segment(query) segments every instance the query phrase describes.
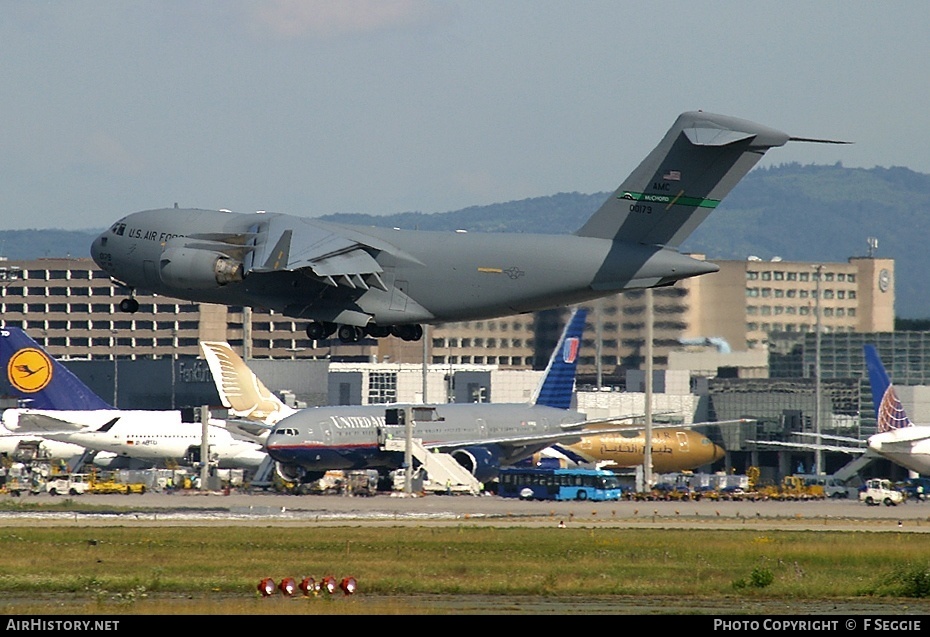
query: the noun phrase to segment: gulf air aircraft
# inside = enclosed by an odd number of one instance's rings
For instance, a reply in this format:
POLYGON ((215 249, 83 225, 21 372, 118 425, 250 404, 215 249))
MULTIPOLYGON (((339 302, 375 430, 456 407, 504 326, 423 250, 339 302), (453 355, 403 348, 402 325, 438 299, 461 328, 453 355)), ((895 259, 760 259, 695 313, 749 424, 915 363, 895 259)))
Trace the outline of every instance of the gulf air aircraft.
MULTIPOLYGON (((111 467, 119 465, 114 459, 134 459, 150 465, 173 463, 188 464, 199 461, 203 443, 203 424, 198 422, 184 422, 181 410, 160 411, 115 409, 95 394, 61 363, 55 360, 18 327, 0 328, 0 357, 12 388, 24 406, 5 410, 2 417, 5 428, 15 435, 36 436, 96 452, 111 467)), ((219 421, 211 420, 207 428, 209 454, 219 468, 256 468, 267 458, 260 444, 233 436, 219 421)))
POLYGON ((118 305, 123 312, 139 311, 134 290, 198 302, 266 308, 289 317, 307 320, 306 333, 313 340, 336 336, 343 342, 392 336, 413 342, 422 338, 423 324, 486 319, 572 305, 630 290, 673 285, 680 280, 720 270, 715 264, 680 253, 679 246, 769 149, 794 141, 824 141, 792 136, 747 120, 700 111, 681 113, 656 147, 576 233, 565 235, 405 230, 341 224, 271 212, 241 213, 219 210, 164 208, 126 214, 93 241, 89 251, 97 265, 131 291, 118 305))
MULTIPOLYGON (((594 464, 603 468, 613 469, 643 466, 645 461, 645 429, 633 430, 620 432, 588 435, 579 442, 569 445, 555 445, 544 453, 548 456, 558 458, 577 464, 594 464)), ((651 459, 654 473, 669 473, 691 470, 710 465, 724 457, 726 451, 700 432, 687 428, 662 428, 652 430, 651 459)), ((691 427, 716 423, 694 423, 691 427)))

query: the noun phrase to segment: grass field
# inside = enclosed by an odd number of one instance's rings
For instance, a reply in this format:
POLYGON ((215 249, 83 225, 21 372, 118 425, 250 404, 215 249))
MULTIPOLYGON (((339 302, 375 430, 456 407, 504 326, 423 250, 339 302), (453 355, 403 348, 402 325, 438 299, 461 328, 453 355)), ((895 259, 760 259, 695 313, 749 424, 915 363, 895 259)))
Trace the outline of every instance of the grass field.
POLYGON ((930 611, 930 555, 924 536, 905 533, 781 531, 593 529, 462 527, 322 527, 318 528, 236 527, 122 527, 0 528, 0 613, 298 614, 355 613, 373 614, 442 612, 423 607, 417 600, 429 597, 564 600, 568 606, 580 599, 692 599, 733 603, 862 601, 900 603, 930 611), (324 595, 307 599, 261 598, 256 587, 262 578, 311 578, 354 576, 359 586, 355 596, 324 595))

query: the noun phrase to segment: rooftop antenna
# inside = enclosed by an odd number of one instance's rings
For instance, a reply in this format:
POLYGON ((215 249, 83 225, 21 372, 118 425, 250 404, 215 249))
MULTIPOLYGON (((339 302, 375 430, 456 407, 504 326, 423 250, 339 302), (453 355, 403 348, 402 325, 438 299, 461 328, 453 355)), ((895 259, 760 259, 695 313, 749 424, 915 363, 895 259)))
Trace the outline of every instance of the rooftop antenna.
POLYGON ((867 239, 868 249, 868 257, 873 259, 874 254, 878 247, 878 238, 869 236, 867 239))

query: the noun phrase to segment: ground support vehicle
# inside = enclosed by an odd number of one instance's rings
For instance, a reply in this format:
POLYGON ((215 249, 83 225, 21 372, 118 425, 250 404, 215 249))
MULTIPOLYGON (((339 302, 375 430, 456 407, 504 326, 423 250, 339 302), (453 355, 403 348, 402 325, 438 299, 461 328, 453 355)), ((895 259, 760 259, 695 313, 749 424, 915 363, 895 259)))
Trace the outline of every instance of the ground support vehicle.
POLYGON ((893 488, 891 481, 887 479, 874 478, 867 480, 859 494, 859 500, 871 506, 877 506, 881 504, 888 506, 895 506, 904 502, 904 493, 893 488))
POLYGON ((88 476, 85 474, 59 474, 61 475, 52 476, 47 480, 45 488, 46 492, 53 496, 62 495, 67 494, 73 496, 84 494, 88 491, 89 485, 88 476))

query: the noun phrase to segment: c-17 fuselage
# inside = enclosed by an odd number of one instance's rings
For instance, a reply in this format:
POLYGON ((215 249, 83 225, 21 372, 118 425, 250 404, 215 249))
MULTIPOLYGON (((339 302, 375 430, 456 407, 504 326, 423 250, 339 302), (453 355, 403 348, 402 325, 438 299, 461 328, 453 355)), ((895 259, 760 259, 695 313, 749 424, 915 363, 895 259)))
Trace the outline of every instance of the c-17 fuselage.
MULTIPOLYGON (((93 241, 90 252, 98 266, 130 288, 193 301, 271 309, 286 316, 308 319, 307 334, 312 340, 337 335, 344 342, 395 335, 406 340, 419 340, 423 324, 494 318, 576 304, 627 290, 670 285, 679 280, 719 270, 716 265, 679 253, 679 245, 768 150, 796 138, 749 121, 697 111, 681 114, 659 144, 579 230, 570 235, 417 231, 345 225, 275 213, 244 214, 225 211, 169 208, 138 212, 123 217, 93 241)), ((139 305, 132 296, 119 304, 122 311, 135 312, 139 305)))

